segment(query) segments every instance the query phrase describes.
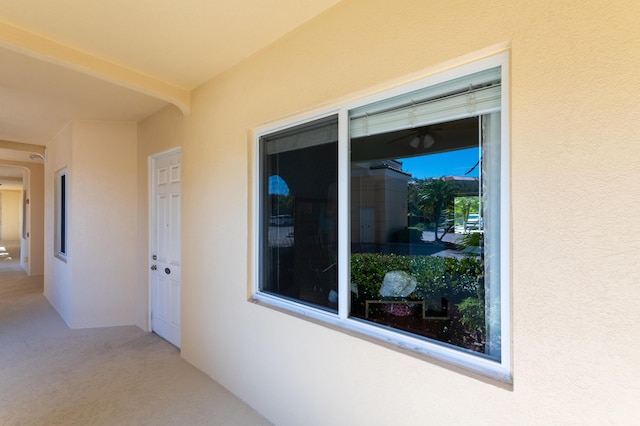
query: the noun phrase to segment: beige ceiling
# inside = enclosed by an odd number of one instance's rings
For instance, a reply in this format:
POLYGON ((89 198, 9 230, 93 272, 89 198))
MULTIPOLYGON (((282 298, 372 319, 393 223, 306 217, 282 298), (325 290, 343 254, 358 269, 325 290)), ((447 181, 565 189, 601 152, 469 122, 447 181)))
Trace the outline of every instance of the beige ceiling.
POLYGON ((26 0, 0 0, 0 141, 45 145, 70 121, 75 119, 138 120, 143 119, 168 103, 173 103, 188 114, 190 90, 263 48, 338 2, 338 0, 26 0))

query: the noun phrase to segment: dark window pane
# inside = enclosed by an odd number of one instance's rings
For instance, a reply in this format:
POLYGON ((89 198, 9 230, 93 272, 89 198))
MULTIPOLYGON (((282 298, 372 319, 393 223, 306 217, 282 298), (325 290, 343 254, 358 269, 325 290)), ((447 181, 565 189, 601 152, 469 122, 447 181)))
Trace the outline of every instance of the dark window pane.
POLYGON ((60 235, 60 245, 59 250, 61 254, 66 254, 66 174, 62 174, 60 177, 60 235))
POLYGON ((275 294, 324 309, 337 312, 337 118, 332 117, 266 136, 261 139, 262 171, 262 234, 263 248, 261 254, 261 291, 275 294))

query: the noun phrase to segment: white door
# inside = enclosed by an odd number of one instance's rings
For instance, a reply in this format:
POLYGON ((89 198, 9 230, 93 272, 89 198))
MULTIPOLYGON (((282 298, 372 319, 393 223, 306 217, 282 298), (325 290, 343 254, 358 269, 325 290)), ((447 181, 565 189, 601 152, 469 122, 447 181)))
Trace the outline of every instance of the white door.
POLYGON ((181 231, 180 227, 181 211, 181 155, 179 151, 173 151, 169 154, 162 154, 151 159, 150 175, 151 183, 150 226, 150 318, 151 330, 174 345, 180 348, 181 338, 181 231))

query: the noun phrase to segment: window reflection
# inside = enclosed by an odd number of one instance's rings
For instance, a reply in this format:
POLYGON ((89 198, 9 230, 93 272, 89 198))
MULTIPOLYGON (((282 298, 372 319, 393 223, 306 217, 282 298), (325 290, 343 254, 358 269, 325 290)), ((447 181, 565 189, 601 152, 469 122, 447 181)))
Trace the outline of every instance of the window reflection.
POLYGON ((351 275, 352 288, 351 316, 389 327, 479 352, 485 352, 485 321, 482 188, 481 145, 479 138, 479 119, 475 117, 421 128, 352 139, 351 184, 351 275))
POLYGON ((335 117, 300 126, 283 133, 273 134, 263 140, 264 172, 264 187, 268 188, 263 225, 263 232, 267 233, 266 247, 263 251, 262 264, 265 272, 261 290, 282 296, 327 310, 337 311, 337 121, 335 117))

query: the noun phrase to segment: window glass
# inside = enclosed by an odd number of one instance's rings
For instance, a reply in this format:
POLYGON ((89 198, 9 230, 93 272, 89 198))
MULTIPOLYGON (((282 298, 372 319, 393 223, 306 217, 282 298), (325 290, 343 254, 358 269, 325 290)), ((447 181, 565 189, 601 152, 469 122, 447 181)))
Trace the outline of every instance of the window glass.
POLYGON ((60 254, 66 255, 67 250, 66 249, 66 190, 66 173, 60 175, 60 240, 60 254))
POLYGON ((55 246, 54 250, 55 256, 65 261, 68 249, 67 238, 67 172, 65 168, 56 173, 55 190, 56 190, 55 207, 55 236, 54 240, 55 246))
POLYGON ((262 185, 263 196, 262 221, 263 249, 261 254, 262 272, 261 290, 330 311, 337 311, 337 184, 337 117, 332 117, 299 126, 261 138, 262 162, 263 166, 262 185))
POLYGON ((482 179, 492 174, 484 164, 481 136, 482 116, 434 124, 428 126, 352 139, 351 182, 351 315, 384 327, 447 343, 465 349, 499 356, 499 350, 492 350, 487 341, 487 329, 485 283, 485 227, 494 221, 486 221, 485 217, 489 212, 485 191, 500 191, 482 179))

